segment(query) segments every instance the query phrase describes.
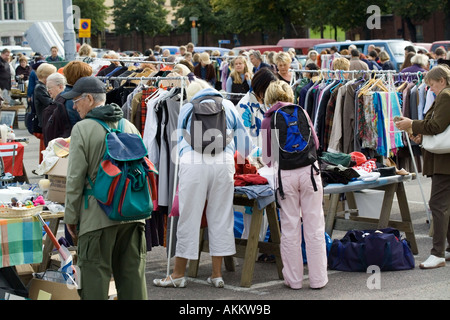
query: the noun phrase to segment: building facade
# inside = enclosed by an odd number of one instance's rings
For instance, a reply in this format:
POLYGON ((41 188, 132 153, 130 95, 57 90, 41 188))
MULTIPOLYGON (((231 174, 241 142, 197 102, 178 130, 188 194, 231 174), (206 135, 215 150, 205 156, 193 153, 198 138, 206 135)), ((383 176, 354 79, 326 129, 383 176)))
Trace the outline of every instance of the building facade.
POLYGON ((64 30, 63 13, 62 0, 0 0, 0 45, 8 46, 13 45, 26 45, 26 40, 24 36, 25 31, 34 23, 42 21, 51 22, 62 39, 64 30))

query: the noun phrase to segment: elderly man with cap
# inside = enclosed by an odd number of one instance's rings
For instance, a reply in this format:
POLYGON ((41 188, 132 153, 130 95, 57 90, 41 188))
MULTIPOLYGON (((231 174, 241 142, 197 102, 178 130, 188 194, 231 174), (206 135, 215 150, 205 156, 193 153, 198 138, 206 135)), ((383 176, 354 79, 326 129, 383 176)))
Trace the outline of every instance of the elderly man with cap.
MULTIPOLYGON (((146 253, 146 245, 144 229, 145 225, 145 220, 119 222, 110 220, 98 204, 96 199, 85 192, 89 185, 88 177, 95 182, 98 168, 106 148, 105 143, 106 130, 94 118, 102 120, 112 129, 118 129, 118 121, 123 118, 123 113, 120 107, 115 104, 105 105, 106 97, 105 85, 98 79, 94 77, 85 77, 78 79, 71 91, 61 94, 66 99, 73 99, 74 108, 79 114, 82 120, 76 123, 72 129, 66 187, 65 212, 64 220, 73 239, 78 241, 78 264, 81 276, 81 288, 78 293, 82 299, 108 299, 109 283, 113 274, 119 299, 147 299, 147 293, 145 275, 146 253)), ((132 123, 124 119, 123 132, 140 134, 132 123)))
POLYGON ((194 71, 194 75, 197 77, 206 81, 214 87, 215 86, 216 78, 216 74, 215 69, 211 62, 209 54, 206 52, 202 52, 199 57, 200 63, 195 66, 194 71))
POLYGON ((250 61, 253 65, 253 74, 254 74, 262 68, 266 67, 267 68, 271 68, 271 66, 270 65, 263 62, 262 60, 262 56, 259 50, 252 50, 249 55, 250 61))

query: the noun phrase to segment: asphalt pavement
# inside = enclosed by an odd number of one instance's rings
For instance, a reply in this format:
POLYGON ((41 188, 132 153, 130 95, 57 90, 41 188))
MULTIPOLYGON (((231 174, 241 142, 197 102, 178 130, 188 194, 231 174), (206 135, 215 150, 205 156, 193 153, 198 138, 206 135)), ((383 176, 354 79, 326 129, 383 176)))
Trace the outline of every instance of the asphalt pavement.
MULTIPOLYGON (((243 260, 235 258, 236 268, 234 272, 223 270, 225 285, 224 289, 214 288, 205 281, 211 274, 211 257, 206 253, 201 254, 199 269, 197 278, 188 278, 188 284, 186 288, 161 288, 153 286, 152 279, 166 277, 167 263, 166 249, 162 247, 153 247, 147 254, 147 265, 146 269, 147 287, 149 300, 176 300, 170 312, 178 314, 191 311, 195 313, 207 312, 207 301, 222 301, 221 307, 213 311, 216 313, 233 312, 232 307, 223 308, 230 306, 232 302, 240 306, 248 301, 259 301, 261 314, 264 314, 264 305, 270 309, 271 304, 281 301, 294 308, 297 300, 357 300, 361 301, 382 300, 450 300, 450 261, 446 267, 430 270, 420 270, 418 265, 429 256, 432 240, 429 234, 430 226, 427 221, 419 180, 427 202, 430 194, 431 180, 420 175, 418 179, 405 183, 408 201, 419 251, 415 256, 416 268, 405 271, 382 272, 375 276, 371 274, 362 272, 344 272, 328 270, 329 283, 323 288, 317 291, 309 288, 308 271, 306 266, 303 288, 298 290, 293 290, 285 286, 278 276, 275 263, 265 262, 256 262, 252 284, 250 288, 241 287, 240 282, 243 260)), ((31 182, 38 182, 40 178, 31 172, 38 166, 38 156, 39 146, 38 139, 31 135, 25 130, 15 130, 16 137, 29 137, 29 144, 25 147, 24 164, 31 182)), ((400 220, 399 207, 395 198, 391 215, 392 219, 400 220)), ((335 231, 332 235, 333 240, 340 238, 346 233, 342 231, 335 231)), ((245 310, 235 308, 234 312, 248 312, 245 310)), ((275 315, 275 306, 270 314, 275 315)), ((173 266, 173 258, 171 264, 171 271, 173 266)))

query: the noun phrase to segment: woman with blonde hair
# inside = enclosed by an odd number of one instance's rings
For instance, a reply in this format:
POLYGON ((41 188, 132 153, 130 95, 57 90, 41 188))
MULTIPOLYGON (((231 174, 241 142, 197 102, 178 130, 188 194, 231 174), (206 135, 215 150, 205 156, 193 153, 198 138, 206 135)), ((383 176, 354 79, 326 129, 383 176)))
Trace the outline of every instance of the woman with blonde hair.
POLYGON ((52 101, 52 99, 46 87, 47 79, 50 75, 57 72, 56 66, 48 63, 43 63, 37 68, 36 73, 38 80, 38 82, 34 88, 33 101, 35 108, 38 122, 34 124, 33 133, 40 141, 39 159, 39 163, 41 163, 43 159, 42 151, 45 149, 44 138, 42 132, 42 114, 44 109, 49 106, 52 101))
POLYGON ((80 46, 78 53, 81 60, 82 60, 87 57, 90 58, 93 56, 93 50, 91 46, 89 44, 85 43, 84 44, 80 46))
MULTIPOLYGON (((328 283, 326 245, 324 236, 325 228, 324 214, 322 209, 323 191, 320 173, 312 168, 313 165, 318 168, 317 160, 314 164, 288 170, 283 169, 275 170, 278 174, 276 181, 282 181, 283 194, 277 189, 278 202, 280 206, 280 227, 282 231, 280 249, 283 266, 283 275, 285 284, 292 289, 302 289, 303 276, 302 237, 302 227, 306 245, 306 249, 309 278, 309 284, 311 288, 320 289, 328 283)), ((262 125, 264 156, 268 157, 266 162, 269 166, 280 165, 277 155, 279 150, 273 150, 271 145, 276 145, 277 141, 272 141, 272 118, 281 108, 288 114, 293 114, 297 111, 297 119, 306 119, 311 129, 310 139, 314 140, 316 151, 319 146, 319 142, 312 123, 306 111, 301 107, 293 108, 294 94, 289 84, 281 80, 270 82, 265 94, 264 103, 272 107, 265 113, 262 125), (304 116, 298 113, 303 112, 304 116)))
MULTIPOLYGON (((429 206, 432 214, 433 224, 433 236, 432 247, 429 258, 418 266, 422 269, 429 269, 447 266, 445 262, 450 260, 450 224, 449 220, 450 210, 450 168, 450 153, 436 154, 422 148, 423 162, 422 174, 431 178, 431 194, 429 202, 429 206)), ((436 94, 436 98, 423 120, 413 120, 402 116, 400 120, 395 122, 396 128, 409 132, 409 138, 420 145, 424 135, 436 135, 441 133, 450 126, 450 69, 445 65, 440 64, 434 67, 427 73, 424 79, 425 83, 430 86, 430 90, 436 94)))
MULTIPOLYGON (((233 65, 231 72, 226 82, 226 92, 230 93, 243 94, 247 93, 251 87, 251 74, 245 57, 241 56, 237 56, 233 61, 232 65, 233 65)), ((239 102, 243 95, 230 95, 229 100, 231 100, 235 105, 239 102)))
MULTIPOLYGON (((292 59, 290 54, 286 52, 278 52, 280 53, 276 54, 274 60, 276 64, 278 71, 277 75, 279 79, 284 81, 288 83, 289 85, 291 82, 293 77, 293 73, 289 71, 291 65, 292 59)), ((300 64, 299 68, 300 70, 302 66, 300 64)))

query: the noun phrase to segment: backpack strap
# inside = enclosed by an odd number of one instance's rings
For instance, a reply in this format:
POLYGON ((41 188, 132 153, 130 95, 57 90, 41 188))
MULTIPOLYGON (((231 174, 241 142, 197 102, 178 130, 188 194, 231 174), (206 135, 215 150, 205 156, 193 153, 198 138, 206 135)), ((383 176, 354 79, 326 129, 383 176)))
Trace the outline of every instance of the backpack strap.
MULTIPOLYGON (((313 163, 309 166, 311 166, 311 181, 315 192, 318 191, 317 185, 315 180, 314 175, 317 175, 320 173, 320 169, 314 164, 316 163, 313 163), (314 173, 315 170, 315 174, 314 173)), ((286 199, 285 198, 281 176, 281 170, 279 165, 278 167, 278 191, 282 200, 286 199)), ((279 207, 277 196, 277 194, 275 191, 276 202, 278 207, 279 207)))
POLYGON ((119 120, 118 124, 118 128, 117 129, 113 129, 108 126, 105 121, 95 118, 90 118, 90 119, 95 121, 102 125, 108 133, 110 133, 116 131, 123 132, 124 128, 124 124, 125 122, 123 118, 119 120))
MULTIPOLYGON (((95 118, 90 118, 90 119, 95 121, 102 125, 107 132, 108 133, 110 133, 116 131, 123 132, 125 122, 123 118, 119 120, 118 127, 118 129, 112 129, 102 120, 95 118)), ((86 175, 86 177, 89 183, 90 187, 90 189, 89 189, 85 187, 83 191, 83 195, 85 196, 85 209, 89 208, 88 207, 88 197, 89 195, 93 195, 94 184, 92 180, 89 176, 90 175, 86 175)))

